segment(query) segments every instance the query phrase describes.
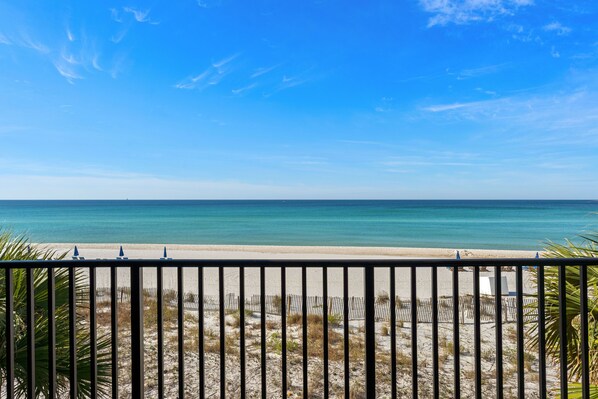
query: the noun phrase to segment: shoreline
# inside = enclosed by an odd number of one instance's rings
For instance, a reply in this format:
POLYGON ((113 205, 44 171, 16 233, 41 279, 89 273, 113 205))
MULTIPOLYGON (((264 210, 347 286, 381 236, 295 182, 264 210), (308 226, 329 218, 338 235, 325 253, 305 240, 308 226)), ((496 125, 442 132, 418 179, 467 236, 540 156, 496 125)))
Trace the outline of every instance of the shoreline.
MULTIPOLYGON (((436 248, 343 247, 234 246, 204 245, 166 245, 169 258, 178 259, 296 259, 300 260, 315 259, 401 259, 436 258, 455 259, 456 249, 436 248)), ((121 244, 77 244, 80 256, 86 259, 115 259, 121 244)), ((164 245, 146 244, 124 244, 123 249, 127 259, 157 259, 162 258, 164 245)), ((534 259, 535 251, 476 250, 459 249, 462 258, 484 258, 517 257, 534 259)), ((322 268, 307 268, 307 292, 309 296, 322 296, 322 268)), ((423 267, 417 272, 417 298, 429 298, 431 294, 431 268, 423 267)), ((340 268, 331 268, 328 272, 328 296, 342 296, 343 274, 340 268)), ((400 267, 396 272, 397 297, 410 298, 410 269, 400 267)), ((359 267, 349 269, 349 296, 363 296, 363 273, 359 267)), ((301 267, 288 267, 287 272, 287 294, 301 295, 301 267)), ((226 294, 239 294, 239 267, 227 267, 224 271, 225 288, 226 294)), ((248 267, 245 276, 245 291, 247 296, 259 295, 259 267, 248 267)), ((204 294, 214 297, 218 294, 218 268, 206 268, 204 272, 204 294)), ((443 296, 452 296, 452 271, 442 267, 438 269, 438 295, 443 296)), ((280 293, 280 268, 266 268, 266 295, 276 295, 280 293)), ((197 292, 198 276, 196 267, 184 268, 184 292, 197 292)), ((376 293, 389 292, 389 268, 375 269, 376 293)), ((459 295, 472 294, 473 272, 459 272, 459 295)), ((164 289, 178 290, 176 268, 164 267, 164 289)), ((144 288, 156 288, 156 267, 144 268, 144 288)), ((97 287, 110 288, 109 269, 99 268, 97 275, 97 287)), ((61 251, 69 251, 67 259, 71 258, 74 244, 56 243, 44 246, 61 251)), ((119 287, 129 285, 129 269, 119 267, 118 274, 119 287)), ((535 290, 528 273, 524 271, 524 291, 530 293, 535 290)), ((515 272, 504 272, 509 290, 515 289, 515 272)), ((481 277, 492 276, 493 272, 480 272, 481 277)))
MULTIPOLYGON (((462 258, 533 258, 537 252, 532 250, 476 249, 458 248, 426 248, 404 247, 373 247, 341 246, 287 246, 265 245, 205 245, 183 244, 122 244, 126 256, 130 258, 146 258, 150 259, 162 257, 164 247, 167 248, 168 256, 177 259, 291 259, 302 259, 337 258, 346 259, 373 258, 454 258, 458 249, 462 258)), ((116 257, 121 244, 113 243, 108 244, 92 243, 48 243, 40 245, 71 254, 76 244, 81 256, 91 259, 97 258, 116 257)))

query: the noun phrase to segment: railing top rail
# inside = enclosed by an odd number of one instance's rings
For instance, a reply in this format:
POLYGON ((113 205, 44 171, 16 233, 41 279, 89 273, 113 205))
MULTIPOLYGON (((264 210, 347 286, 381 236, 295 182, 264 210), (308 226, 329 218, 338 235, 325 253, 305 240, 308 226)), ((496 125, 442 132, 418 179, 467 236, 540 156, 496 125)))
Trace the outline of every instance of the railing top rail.
POLYGON ((0 268, 29 268, 52 267, 56 268, 65 267, 109 267, 113 266, 130 268, 139 267, 232 267, 299 267, 303 266, 314 267, 408 267, 412 266, 429 267, 481 267, 504 266, 560 266, 564 265, 579 266, 598 266, 598 258, 504 258, 460 259, 419 258, 413 259, 369 259, 364 259, 165 259, 106 259, 84 260, 40 260, 18 261, 0 261, 0 268))

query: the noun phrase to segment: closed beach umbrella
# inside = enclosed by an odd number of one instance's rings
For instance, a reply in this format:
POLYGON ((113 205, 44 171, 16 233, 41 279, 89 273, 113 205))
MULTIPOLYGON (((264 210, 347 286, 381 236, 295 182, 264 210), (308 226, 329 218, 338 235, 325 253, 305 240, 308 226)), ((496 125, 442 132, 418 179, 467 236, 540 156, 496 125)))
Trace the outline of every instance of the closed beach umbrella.
MULTIPOLYGON (((538 252, 536 252, 535 257, 535 259, 539 259, 540 257, 538 252)), ((522 269, 524 270, 528 270, 529 268, 529 266, 523 266, 522 269)), ((535 265, 533 266, 531 267, 533 268, 537 268, 537 266, 535 265)))
POLYGON ((163 256, 165 258, 167 258, 167 252, 166 247, 164 247, 163 256))
POLYGON ((73 255, 74 257, 78 257, 79 256, 79 252, 77 246, 74 247, 74 251, 73 255))
POLYGON ((120 246, 119 257, 123 257, 124 255, 124 253, 122 245, 120 246))

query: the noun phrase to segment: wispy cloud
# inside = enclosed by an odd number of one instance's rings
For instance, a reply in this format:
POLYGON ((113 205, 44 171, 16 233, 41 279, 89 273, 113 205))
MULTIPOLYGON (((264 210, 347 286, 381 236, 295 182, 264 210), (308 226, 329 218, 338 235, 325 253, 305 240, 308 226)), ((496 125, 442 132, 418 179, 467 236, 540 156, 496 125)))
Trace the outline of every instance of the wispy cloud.
POLYGON ((202 8, 206 8, 204 9, 220 6, 222 5, 222 0, 197 0, 197 5, 202 8))
POLYGON ((560 54, 559 51, 556 50, 555 46, 552 46, 551 49, 551 56, 554 58, 560 58, 560 54))
POLYGON ((111 36, 110 40, 114 43, 117 44, 121 42, 124 38, 128 32, 128 29, 126 28, 121 30, 115 34, 111 36))
POLYGON ((488 134, 500 131, 503 141, 516 142, 523 142, 536 145, 573 145, 598 146, 598 86, 595 82, 596 73, 589 73, 579 77, 570 77, 564 86, 557 88, 538 88, 505 97, 483 101, 443 104, 439 104, 422 108, 423 112, 432 113, 426 118, 445 118, 450 123, 460 121, 475 124, 488 134))
POLYGON ((256 78, 260 76, 264 75, 274 70, 280 66, 280 64, 278 64, 268 67, 261 67, 255 70, 250 76, 252 78, 256 78))
POLYGON ((278 86, 276 87, 276 91, 281 91, 285 90, 302 85, 310 80, 305 74, 296 75, 290 76, 284 75, 278 86))
POLYGON ((205 70, 197 75, 186 78, 175 85, 176 88, 181 89, 203 89, 209 86, 214 86, 219 84, 223 78, 233 71, 231 63, 240 55, 237 53, 214 62, 205 70))
POLYGON ((310 67, 302 71, 291 74, 284 74, 281 79, 272 81, 273 88, 271 91, 264 93, 264 97, 269 97, 279 92, 300 86, 312 81, 313 81, 314 77, 313 70, 314 72, 314 67, 310 67))
POLYGON ((149 16, 151 9, 144 10, 135 8, 130 6, 122 7, 122 11, 116 8, 110 8, 111 18, 114 21, 118 23, 122 23, 130 19, 125 16, 129 13, 133 20, 140 23, 148 23, 154 25, 158 25, 159 21, 152 20, 149 16))
POLYGON ((374 108, 374 111, 378 113, 383 113, 392 111, 394 99, 391 97, 382 97, 374 108))
POLYGON ((59 53, 53 52, 47 55, 48 57, 60 75, 64 77, 68 82, 72 84, 77 80, 83 79, 94 72, 107 72, 108 65, 108 61, 104 59, 105 69, 101 64, 101 55, 96 40, 90 38, 83 30, 76 41, 64 40, 59 53))
POLYGON ((0 44, 8 45, 12 45, 12 41, 9 40, 4 34, 0 33, 0 44))
POLYGON ((23 47, 27 48, 32 49, 42 54, 46 54, 50 52, 50 49, 45 45, 40 42, 35 40, 31 38, 27 32, 21 32, 19 44, 23 47))
POLYGON ((75 37, 73 33, 72 32, 68 26, 65 31, 65 33, 69 42, 73 42, 75 41, 75 37))
POLYGON ((232 55, 215 62, 212 63, 212 66, 217 69, 220 69, 224 67, 239 56, 241 54, 237 53, 232 55))
POLYGON ((560 22, 556 21, 543 26, 543 30, 549 32, 553 32, 561 36, 566 35, 570 33, 572 29, 568 27, 563 25, 560 22))
POLYGON ((98 71, 103 71, 103 68, 100 66, 99 61, 100 55, 101 54, 97 53, 93 55, 91 63, 93 68, 97 70, 98 71))
POLYGON ((466 103, 461 103, 441 104, 433 105, 422 108, 424 111, 436 113, 441 112, 449 111, 476 106, 481 102, 468 102, 466 103))
POLYGON ((242 95, 258 86, 257 83, 254 82, 248 85, 237 89, 233 89, 232 92, 235 95, 242 95))
POLYGON ((443 26, 451 24, 461 25, 479 22, 490 22, 501 16, 513 15, 519 8, 533 4, 533 0, 420 0, 420 4, 424 11, 433 14, 428 21, 428 27, 439 26, 443 26))
POLYGON ((460 71, 457 75, 457 79, 461 80, 473 78, 497 73, 505 69, 509 65, 506 63, 502 63, 500 64, 496 64, 490 65, 474 68, 464 69, 460 71))
POLYGON ((78 74, 75 70, 70 63, 66 62, 56 61, 54 65, 59 74, 65 78, 69 83, 74 84, 74 81, 80 79, 84 78, 78 74))
POLYGON ((118 9, 114 8, 110 8, 111 18, 112 20, 116 22, 121 23, 123 22, 121 15, 118 9))
POLYGON ((157 22, 151 20, 149 17, 150 10, 139 10, 132 7, 123 7, 124 12, 132 14, 134 18, 137 22, 144 23, 152 23, 156 24, 157 22))

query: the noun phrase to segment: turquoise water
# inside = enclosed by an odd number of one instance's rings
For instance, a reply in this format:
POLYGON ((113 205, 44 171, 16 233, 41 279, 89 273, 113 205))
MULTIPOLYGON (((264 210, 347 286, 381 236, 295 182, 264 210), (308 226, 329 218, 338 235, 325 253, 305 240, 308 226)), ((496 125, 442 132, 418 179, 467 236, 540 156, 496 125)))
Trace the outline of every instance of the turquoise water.
POLYGON ((28 234, 31 239, 38 242, 217 244, 312 245, 385 246, 508 249, 541 249, 546 240, 560 241, 590 230, 598 230, 598 201, 365 201, 0 201, 0 226, 28 234))

